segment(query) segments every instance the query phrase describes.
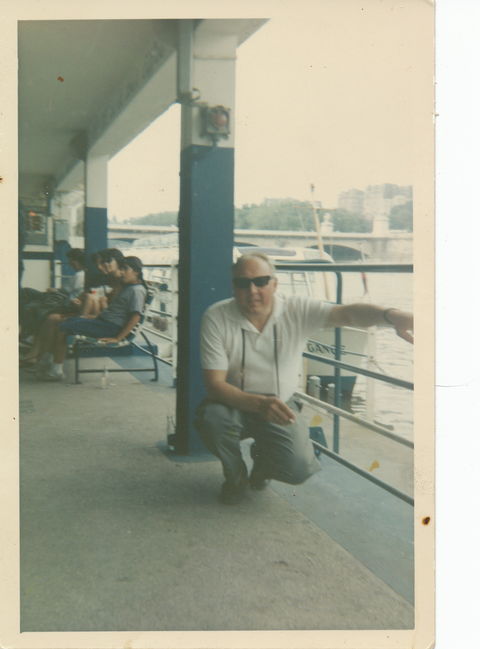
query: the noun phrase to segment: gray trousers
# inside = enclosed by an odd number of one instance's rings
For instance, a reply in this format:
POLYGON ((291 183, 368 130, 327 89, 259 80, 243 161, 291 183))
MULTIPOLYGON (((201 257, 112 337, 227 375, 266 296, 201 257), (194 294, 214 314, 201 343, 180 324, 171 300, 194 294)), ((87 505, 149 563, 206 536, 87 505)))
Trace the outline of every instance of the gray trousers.
MULTIPOLYGON (((255 462, 265 477, 291 484, 300 484, 320 469, 320 465, 314 454, 313 446, 306 427, 296 419, 295 423, 283 426, 268 422, 254 414, 241 411, 216 402, 206 400, 197 408, 195 424, 207 448, 221 460, 226 481, 236 485, 246 473, 246 467, 241 455, 240 444, 241 439, 253 437, 255 441, 255 462)), ((291 398, 287 404, 297 415, 302 408, 291 398)))

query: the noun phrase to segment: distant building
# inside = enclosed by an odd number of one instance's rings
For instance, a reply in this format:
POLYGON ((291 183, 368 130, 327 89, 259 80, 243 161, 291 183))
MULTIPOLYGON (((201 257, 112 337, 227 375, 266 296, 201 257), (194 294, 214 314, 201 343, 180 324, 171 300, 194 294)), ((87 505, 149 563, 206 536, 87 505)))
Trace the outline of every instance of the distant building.
POLYGON ((411 186, 401 186, 387 183, 380 185, 371 185, 366 188, 364 195, 363 212, 368 219, 385 218, 390 214, 392 207, 404 204, 411 200, 413 195, 413 191, 411 186))
POLYGON ((340 193, 338 197, 338 208, 347 211, 351 213, 356 214, 362 215, 364 206, 364 192, 360 190, 352 188, 346 191, 340 193))

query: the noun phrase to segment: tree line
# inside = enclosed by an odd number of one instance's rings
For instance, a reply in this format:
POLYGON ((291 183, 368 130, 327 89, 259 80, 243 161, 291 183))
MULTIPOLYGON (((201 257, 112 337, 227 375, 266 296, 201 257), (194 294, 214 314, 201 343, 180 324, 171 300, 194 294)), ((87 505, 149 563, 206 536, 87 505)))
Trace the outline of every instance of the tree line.
MULTIPOLYGON (((246 204, 239 208, 235 208, 235 229, 251 229, 309 231, 315 230, 313 205, 309 202, 290 199, 279 199, 277 200, 266 200, 259 205, 255 204, 246 204)), ((373 223, 363 215, 350 212, 339 208, 328 210, 317 207, 316 212, 321 222, 326 213, 330 214, 334 232, 371 232, 373 223)), ((412 200, 392 208, 389 217, 389 223, 390 229, 412 231, 413 227, 413 209, 412 200)), ((178 225, 178 212, 166 211, 129 219, 126 223, 141 225, 178 225)))

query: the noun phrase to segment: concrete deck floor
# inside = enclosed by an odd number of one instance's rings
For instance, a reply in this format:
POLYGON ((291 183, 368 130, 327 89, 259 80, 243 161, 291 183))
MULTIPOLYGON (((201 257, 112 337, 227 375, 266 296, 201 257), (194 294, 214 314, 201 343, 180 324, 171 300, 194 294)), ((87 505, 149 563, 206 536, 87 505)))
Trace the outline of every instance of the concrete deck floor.
MULTIPOLYGON (((99 375, 83 375, 81 386, 72 384, 71 366, 65 384, 42 383, 23 373, 21 380, 21 631, 234 630, 357 629, 408 629, 414 626, 413 607, 271 487, 262 493, 251 492, 244 503, 229 508, 216 501, 222 477, 219 461, 179 462, 164 454, 166 414, 173 413, 175 392, 170 386, 141 383, 130 374, 110 374, 111 386, 101 390, 99 375)), ((91 359, 89 363, 103 363, 102 359, 91 359)))

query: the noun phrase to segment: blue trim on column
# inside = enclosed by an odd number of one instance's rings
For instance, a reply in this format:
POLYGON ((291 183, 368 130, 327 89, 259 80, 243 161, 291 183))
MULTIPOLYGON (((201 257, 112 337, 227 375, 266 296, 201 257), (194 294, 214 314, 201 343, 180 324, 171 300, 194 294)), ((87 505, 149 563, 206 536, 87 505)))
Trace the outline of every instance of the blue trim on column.
POLYGON ((179 454, 188 454, 204 452, 204 448, 193 426, 195 408, 205 395, 199 356, 199 334, 202 314, 208 306, 217 301, 231 296, 231 274, 234 222, 233 187, 234 149, 194 145, 182 150, 179 226, 179 298, 176 437, 175 451, 179 454))
POLYGON ((94 285, 98 285, 98 272, 91 262, 91 256, 93 253, 108 247, 108 225, 107 208, 95 208, 86 206, 85 211, 84 228, 85 246, 85 251, 87 268, 86 277, 86 286, 94 285))
POLYGON ((62 277, 68 276, 72 276, 75 274, 75 270, 70 266, 67 255, 69 251, 72 247, 67 241, 62 240, 54 242, 54 258, 61 262, 61 271, 62 277))
POLYGON ((92 253, 102 249, 107 248, 108 231, 107 208, 95 208, 86 206, 85 211, 84 230, 85 242, 85 251, 87 255, 91 255, 92 253))

